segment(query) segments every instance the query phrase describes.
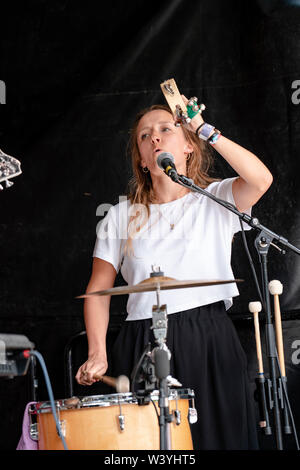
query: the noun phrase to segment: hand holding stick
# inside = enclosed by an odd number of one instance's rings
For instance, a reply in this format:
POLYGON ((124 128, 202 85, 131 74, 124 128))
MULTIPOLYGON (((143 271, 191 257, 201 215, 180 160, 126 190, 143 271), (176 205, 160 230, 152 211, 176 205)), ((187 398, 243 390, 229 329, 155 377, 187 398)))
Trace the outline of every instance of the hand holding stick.
POLYGON ((124 375, 120 375, 119 377, 115 378, 103 375, 103 376, 95 374, 94 374, 93 378, 106 384, 115 388, 118 393, 126 393, 130 391, 129 381, 128 377, 124 375))

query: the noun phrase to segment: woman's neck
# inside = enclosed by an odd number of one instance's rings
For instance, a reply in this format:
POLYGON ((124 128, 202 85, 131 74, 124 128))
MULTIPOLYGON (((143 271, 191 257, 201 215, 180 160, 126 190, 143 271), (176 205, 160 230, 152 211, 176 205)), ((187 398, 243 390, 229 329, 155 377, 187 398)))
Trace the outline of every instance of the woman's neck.
POLYGON ((183 197, 189 193, 189 189, 188 189, 177 184, 170 179, 161 178, 157 179, 152 178, 153 196, 153 204, 161 204, 170 202, 183 197))

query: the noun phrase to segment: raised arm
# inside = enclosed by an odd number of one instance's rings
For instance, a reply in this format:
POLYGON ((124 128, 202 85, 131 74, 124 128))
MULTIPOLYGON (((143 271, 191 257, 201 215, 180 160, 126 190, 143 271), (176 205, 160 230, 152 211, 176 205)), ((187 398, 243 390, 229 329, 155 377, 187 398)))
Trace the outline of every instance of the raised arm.
MULTIPOLYGON (((215 149, 229 164, 236 172, 239 177, 234 181, 232 190, 235 203, 238 209, 243 212, 250 208, 259 200, 272 184, 273 179, 272 175, 268 169, 257 156, 252 153, 241 146, 225 137, 221 134, 213 145, 215 149)), ((191 131, 196 132, 200 125, 204 123, 202 115, 198 113, 187 126, 191 131)), ((189 100, 182 94, 184 102, 187 104, 189 100)), ((208 137, 214 135, 214 130, 212 130, 208 137)))
POLYGON ((273 178, 271 173, 258 157, 251 152, 223 136, 221 135, 214 145, 215 150, 226 160, 239 176, 233 183, 232 191, 236 206, 241 212, 245 211, 254 205, 259 200, 272 184, 273 178))

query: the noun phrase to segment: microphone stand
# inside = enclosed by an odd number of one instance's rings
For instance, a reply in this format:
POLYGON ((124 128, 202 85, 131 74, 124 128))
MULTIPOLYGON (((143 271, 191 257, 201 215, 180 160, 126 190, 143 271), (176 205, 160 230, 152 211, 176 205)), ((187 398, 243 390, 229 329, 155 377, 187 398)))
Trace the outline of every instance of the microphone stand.
MULTIPOLYGON (((172 414, 170 414, 169 405, 169 391, 167 379, 170 373, 170 360, 171 354, 166 345, 167 329, 167 312, 166 305, 160 305, 160 290, 159 285, 156 290, 157 305, 153 305, 152 314, 152 328, 155 340, 158 345, 152 352, 152 356, 155 364, 155 373, 159 386, 159 403, 160 413, 158 419, 160 434, 160 450, 171 450, 171 445, 170 424, 172 421, 172 414)), ((154 277, 163 274, 161 272, 154 272, 150 275, 154 277)))
MULTIPOLYGON (((138 399, 138 405, 148 404, 151 398, 149 394, 154 390, 156 382, 158 384, 159 394, 159 399, 158 403, 160 410, 158 417, 160 450, 171 450, 171 445, 170 424, 173 418, 169 408, 169 388, 168 384, 171 378, 170 374, 170 362, 171 354, 166 345, 167 329, 167 309, 166 305, 160 305, 160 288, 158 284, 156 291, 157 304, 152 307, 152 328, 155 341, 158 345, 151 352, 151 342, 147 345, 142 355, 132 373, 132 384, 131 389, 138 399), (134 389, 135 383, 145 382, 145 389, 136 391, 134 389)), ((153 266, 153 272, 149 273, 152 278, 165 274, 153 266)))
POLYGON ((257 218, 241 212, 232 204, 228 202, 218 198, 195 184, 193 180, 183 175, 173 172, 169 175, 173 181, 187 188, 204 195, 213 200, 238 216, 240 220, 246 223, 258 232, 255 242, 255 247, 258 253, 262 270, 262 276, 264 303, 266 318, 266 325, 265 332, 266 336, 267 354, 269 366, 271 385, 273 392, 273 411, 275 427, 277 449, 282 451, 283 447, 280 410, 277 384, 276 365, 277 354, 274 329, 271 317, 271 307, 268 286, 269 282, 268 277, 267 262, 267 257, 270 246, 274 246, 284 255, 285 251, 278 247, 273 241, 277 242, 288 248, 300 256, 300 250, 289 242, 287 239, 277 234, 261 224, 257 218))

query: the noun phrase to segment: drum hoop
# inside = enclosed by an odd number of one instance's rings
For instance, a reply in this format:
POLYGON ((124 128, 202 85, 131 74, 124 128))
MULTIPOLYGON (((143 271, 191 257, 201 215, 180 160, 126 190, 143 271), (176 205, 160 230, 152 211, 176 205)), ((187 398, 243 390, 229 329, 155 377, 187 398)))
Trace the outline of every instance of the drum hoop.
MULTIPOLYGON (((105 407, 129 404, 138 404, 138 400, 135 394, 129 393, 116 393, 116 394, 84 396, 76 397, 72 397, 76 403, 70 404, 70 399, 63 399, 55 400, 55 406, 59 411, 76 409, 80 409, 98 407, 105 407)), ((192 399, 195 395, 193 389, 170 389, 169 400, 180 399, 192 399)), ((50 413, 52 412, 50 400, 32 404, 29 411, 31 414, 50 413)), ((152 401, 159 401, 159 390, 155 390, 150 395, 152 401)))

